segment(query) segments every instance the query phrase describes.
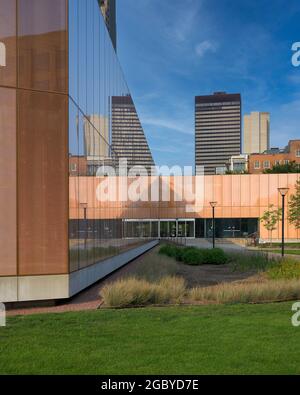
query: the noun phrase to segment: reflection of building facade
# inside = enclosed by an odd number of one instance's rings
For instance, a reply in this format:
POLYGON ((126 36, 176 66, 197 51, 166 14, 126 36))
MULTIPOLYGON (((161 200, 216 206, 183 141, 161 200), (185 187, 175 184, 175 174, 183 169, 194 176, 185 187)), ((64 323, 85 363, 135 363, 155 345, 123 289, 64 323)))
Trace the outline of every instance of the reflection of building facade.
POLYGON ((228 161, 230 157, 241 153, 241 99, 240 94, 227 94, 223 92, 219 92, 208 96, 197 96, 195 99, 195 162, 196 168, 204 166, 204 174, 211 175, 225 172, 228 161))
POLYGON ((130 95, 127 96, 119 97, 116 96, 112 97, 112 149, 120 160, 122 158, 127 159, 128 169, 132 168, 134 166, 142 166, 147 169, 148 174, 151 174, 151 167, 155 165, 142 127, 133 101, 130 95))
POLYGON ((248 172, 248 155, 242 154, 234 156, 232 156, 229 160, 228 169, 230 172, 237 173, 244 173, 248 172))
POLYGON ((270 114, 266 112, 253 112, 249 115, 244 115, 244 138, 243 151, 245 154, 258 153, 262 153, 270 148, 270 114))
POLYGON ((116 50, 117 46, 117 37, 116 16, 116 0, 99 0, 101 8, 102 13, 109 33, 111 38, 114 49, 116 50))
POLYGON ((109 157, 109 130, 108 117, 96 115, 92 115, 85 118, 84 127, 85 156, 89 159, 94 160, 98 160, 105 159, 109 157))
POLYGON ((300 166, 300 140, 291 140, 286 148, 282 149, 277 148, 273 148, 264 152, 261 154, 253 154, 249 155, 249 172, 252 174, 260 174, 276 165, 283 165, 294 162, 300 166))

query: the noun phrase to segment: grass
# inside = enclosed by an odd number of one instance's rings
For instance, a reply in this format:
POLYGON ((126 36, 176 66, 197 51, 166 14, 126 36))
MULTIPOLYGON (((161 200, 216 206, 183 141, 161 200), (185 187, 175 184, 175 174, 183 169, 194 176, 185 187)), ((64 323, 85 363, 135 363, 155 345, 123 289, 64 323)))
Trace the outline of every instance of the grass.
MULTIPOLYGON (((260 248, 281 247, 281 243, 274 242, 271 244, 272 243, 268 243, 260 244, 259 246, 260 248)), ((293 242, 289 243, 285 243, 285 247, 288 248, 300 248, 300 242, 293 242)))
POLYGON ((297 345, 300 341, 300 329, 291 325, 292 303, 281 303, 264 305, 247 305, 205 306, 91 311, 8 318, 8 326, 0 329, 0 373, 5 374, 181 374, 300 374, 300 356, 297 345))
POLYGON ((245 271, 252 270, 258 272, 264 271, 278 262, 278 260, 274 258, 268 258, 267 254, 259 252, 250 252, 244 251, 242 252, 230 252, 229 257, 230 261, 230 265, 233 271, 245 271))
POLYGON ((281 262, 269 268, 266 272, 267 279, 268 278, 273 280, 282 279, 300 279, 300 261, 285 258, 282 262, 281 262))
POLYGON ((154 283, 153 282, 149 282, 143 279, 132 278, 128 277, 108 284, 101 290, 101 296, 106 306, 113 307, 144 306, 149 305, 160 304, 177 303, 182 300, 186 291, 186 286, 183 278, 175 277, 165 277, 154 283))
MULTIPOLYGON (((292 250, 285 250, 285 254, 296 255, 300 255, 300 250, 294 249, 290 249, 292 250)), ((276 253, 281 254, 281 250, 279 249, 271 249, 273 250, 268 250, 268 252, 276 253)))
MULTIPOLYGON (((157 281, 165 277, 171 276, 175 276, 178 272, 179 269, 178 264, 175 260, 169 257, 158 254, 155 249, 149 253, 143 256, 143 258, 135 268, 134 277, 148 281, 152 282, 157 281)), ((131 277, 131 274, 129 274, 124 277, 131 277)))
POLYGON ((252 303, 276 301, 283 301, 296 300, 300 298, 300 281, 296 279, 291 280, 261 281, 232 283, 225 283, 213 286, 202 288, 195 288, 190 291, 190 299, 196 301, 207 303, 207 302, 222 303, 252 303))

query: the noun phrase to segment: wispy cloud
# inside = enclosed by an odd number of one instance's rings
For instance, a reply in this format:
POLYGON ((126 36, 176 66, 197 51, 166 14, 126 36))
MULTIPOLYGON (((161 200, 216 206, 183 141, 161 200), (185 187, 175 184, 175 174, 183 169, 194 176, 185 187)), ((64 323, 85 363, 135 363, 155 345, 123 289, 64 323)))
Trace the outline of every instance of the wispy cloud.
POLYGON ((190 135, 194 133, 193 129, 193 125, 190 124, 184 120, 177 120, 166 118, 153 118, 141 115, 142 122, 143 124, 153 126, 160 128, 164 128, 178 132, 185 134, 189 134, 190 135))
POLYGON ((297 73, 292 74, 287 77, 288 81, 293 84, 300 84, 300 70, 298 71, 297 69, 297 73))
POLYGON ((196 45, 195 49, 196 55, 200 58, 201 58, 208 52, 216 53, 218 47, 217 43, 214 42, 209 40, 204 40, 196 45))

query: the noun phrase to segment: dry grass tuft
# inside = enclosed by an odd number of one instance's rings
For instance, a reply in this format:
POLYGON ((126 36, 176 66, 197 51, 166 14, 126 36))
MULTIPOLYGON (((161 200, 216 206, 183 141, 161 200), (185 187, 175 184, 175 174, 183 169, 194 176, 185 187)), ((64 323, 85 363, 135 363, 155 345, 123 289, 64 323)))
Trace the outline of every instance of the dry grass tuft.
POLYGON ((300 280, 279 280, 275 281, 248 282, 222 284, 204 288, 194 288, 190 291, 189 296, 191 301, 201 302, 228 303, 248 303, 292 300, 300 298, 300 280))
POLYGON ((182 300, 186 292, 186 288, 184 279, 177 277, 165 277, 155 284, 142 279, 132 278, 125 278, 112 283, 107 284, 101 291, 101 296, 103 299, 105 306, 112 307, 117 307, 140 306, 159 304, 177 303, 182 300))

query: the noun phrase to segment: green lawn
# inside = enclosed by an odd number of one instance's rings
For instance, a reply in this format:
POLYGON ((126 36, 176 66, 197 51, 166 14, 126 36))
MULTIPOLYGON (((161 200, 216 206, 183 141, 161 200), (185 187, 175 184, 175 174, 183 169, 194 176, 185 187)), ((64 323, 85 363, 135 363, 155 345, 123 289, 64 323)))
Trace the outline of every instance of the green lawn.
POLYGON ((269 373, 300 374, 300 327, 296 328, 291 325, 291 303, 263 305, 240 305, 189 307, 155 308, 119 310, 108 310, 9 318, 7 328, 0 328, 0 373, 5 374, 133 374, 247 374, 269 373))
MULTIPOLYGON (((298 255, 300 255, 300 250, 295 249, 287 250, 285 248, 285 254, 298 255)), ((281 253, 281 250, 277 249, 271 249, 273 250, 268 250, 268 252, 279 253, 281 253)))

